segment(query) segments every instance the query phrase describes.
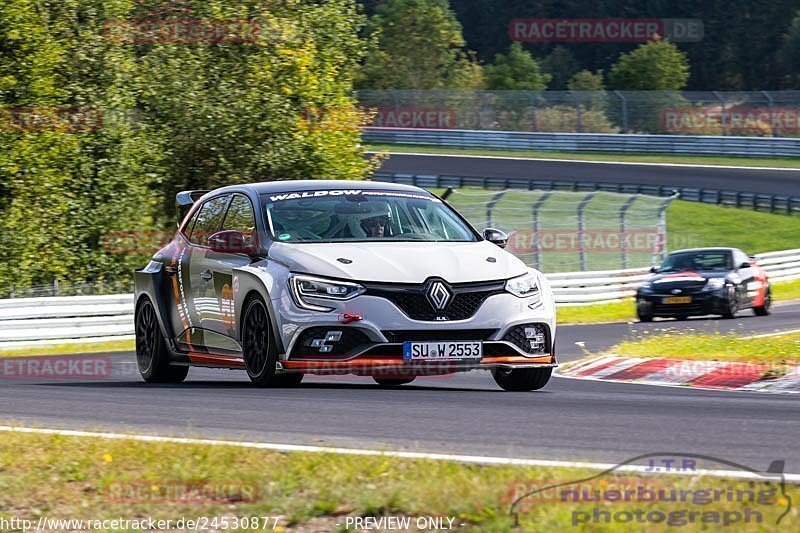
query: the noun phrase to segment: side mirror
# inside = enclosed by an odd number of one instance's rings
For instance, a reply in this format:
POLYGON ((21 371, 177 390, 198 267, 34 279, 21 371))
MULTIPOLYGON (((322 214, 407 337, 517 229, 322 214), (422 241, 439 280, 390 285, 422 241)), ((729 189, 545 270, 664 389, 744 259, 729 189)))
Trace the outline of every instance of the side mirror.
POLYGON ((655 266, 651 266, 649 270, 649 272, 654 274, 658 272, 659 267, 655 266))
POLYGON ((484 239, 502 248, 506 248, 508 239, 508 235, 503 231, 491 228, 486 228, 488 229, 484 229, 483 234, 484 239))
POLYGON ((752 266, 753 265, 749 262, 744 262, 738 267, 741 269, 751 268, 752 266))
POLYGON ((257 247, 245 244, 245 236, 241 231, 229 230, 227 231, 221 231, 214 234, 208 239, 208 244, 211 250, 218 253, 237 254, 243 254, 250 255, 255 253, 257 247))

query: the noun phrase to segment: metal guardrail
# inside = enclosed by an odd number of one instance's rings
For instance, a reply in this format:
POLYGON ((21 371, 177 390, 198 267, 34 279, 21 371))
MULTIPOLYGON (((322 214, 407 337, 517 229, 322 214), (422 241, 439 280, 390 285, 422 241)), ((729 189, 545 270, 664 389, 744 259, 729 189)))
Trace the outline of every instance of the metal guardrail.
MULTIPOLYGON (((93 342, 132 339, 134 332, 133 316, 134 310, 132 293, 123 295, 17 299, 0 300, 0 349, 19 348, 47 344, 64 344, 72 342, 93 342)), ((637 288, 648 276, 647 268, 605 271, 556 273, 546 275, 554 293, 557 305, 564 306, 586 305, 619 301, 634 295, 637 288)), ((800 248, 756 255, 757 261, 768 273, 772 282, 800 279, 800 248)))
POLYGON ((800 214, 800 197, 783 195, 753 193, 713 189, 641 184, 530 179, 520 178, 504 178, 439 175, 423 175, 380 172, 376 172, 371 179, 375 181, 409 184, 425 188, 453 188, 474 187, 490 189, 511 189, 581 191, 602 191, 627 194, 637 194, 666 197, 676 195, 682 200, 749 209, 764 212, 787 214, 800 214))
POLYGON ((478 130, 459 130, 367 127, 363 129, 363 138, 366 142, 382 144, 403 144, 444 147, 547 151, 700 155, 717 155, 763 157, 800 157, 800 138, 774 137, 744 137, 622 134, 557 133, 510 132, 478 130))

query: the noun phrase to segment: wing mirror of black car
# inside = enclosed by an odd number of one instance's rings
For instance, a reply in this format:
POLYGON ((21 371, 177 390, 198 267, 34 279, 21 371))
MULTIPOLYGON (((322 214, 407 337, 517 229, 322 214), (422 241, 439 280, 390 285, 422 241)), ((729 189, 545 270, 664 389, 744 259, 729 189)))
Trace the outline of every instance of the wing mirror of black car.
POLYGON ((246 244, 245 237, 242 232, 234 230, 219 231, 208 238, 208 244, 211 250, 219 253, 252 255, 256 253, 256 247, 250 244, 246 244))
POLYGON ((504 232, 500 230, 492 228, 486 228, 483 232, 483 237, 488 241, 502 248, 506 248, 508 239, 508 235, 504 232))
POLYGON ((752 264, 749 262, 744 262, 738 267, 741 269, 751 268, 752 264))
POLYGON ((660 267, 655 266, 651 266, 649 270, 649 272, 654 274, 658 272, 659 268, 660 267))

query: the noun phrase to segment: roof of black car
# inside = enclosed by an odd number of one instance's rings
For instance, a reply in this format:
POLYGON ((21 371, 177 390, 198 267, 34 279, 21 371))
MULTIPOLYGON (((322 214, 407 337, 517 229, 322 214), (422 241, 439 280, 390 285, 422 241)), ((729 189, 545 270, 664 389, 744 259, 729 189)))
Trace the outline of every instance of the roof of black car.
POLYGON ((213 191, 215 193, 221 192, 227 189, 236 190, 249 189, 258 194, 264 194, 286 192, 297 192, 319 190, 354 189, 369 190, 392 190, 397 191, 420 192, 419 188, 407 185, 392 183, 358 180, 284 180, 256 183, 227 187, 213 191))

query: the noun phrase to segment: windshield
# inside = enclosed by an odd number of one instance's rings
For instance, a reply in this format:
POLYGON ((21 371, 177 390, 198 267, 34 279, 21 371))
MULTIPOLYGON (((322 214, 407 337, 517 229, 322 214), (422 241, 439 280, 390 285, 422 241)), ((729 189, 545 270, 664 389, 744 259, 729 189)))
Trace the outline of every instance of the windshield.
POLYGON ((662 273, 669 272, 678 272, 690 270, 695 271, 727 271, 732 270, 733 266, 732 261, 732 252, 724 250, 719 250, 715 251, 703 251, 685 252, 672 254, 667 257, 658 271, 662 273))
POLYGON ((450 208, 439 199, 431 195, 394 191, 338 190, 320 190, 266 195, 262 196, 268 227, 274 241, 290 243, 318 242, 399 241, 427 241, 470 242, 478 240, 473 230, 450 208))

